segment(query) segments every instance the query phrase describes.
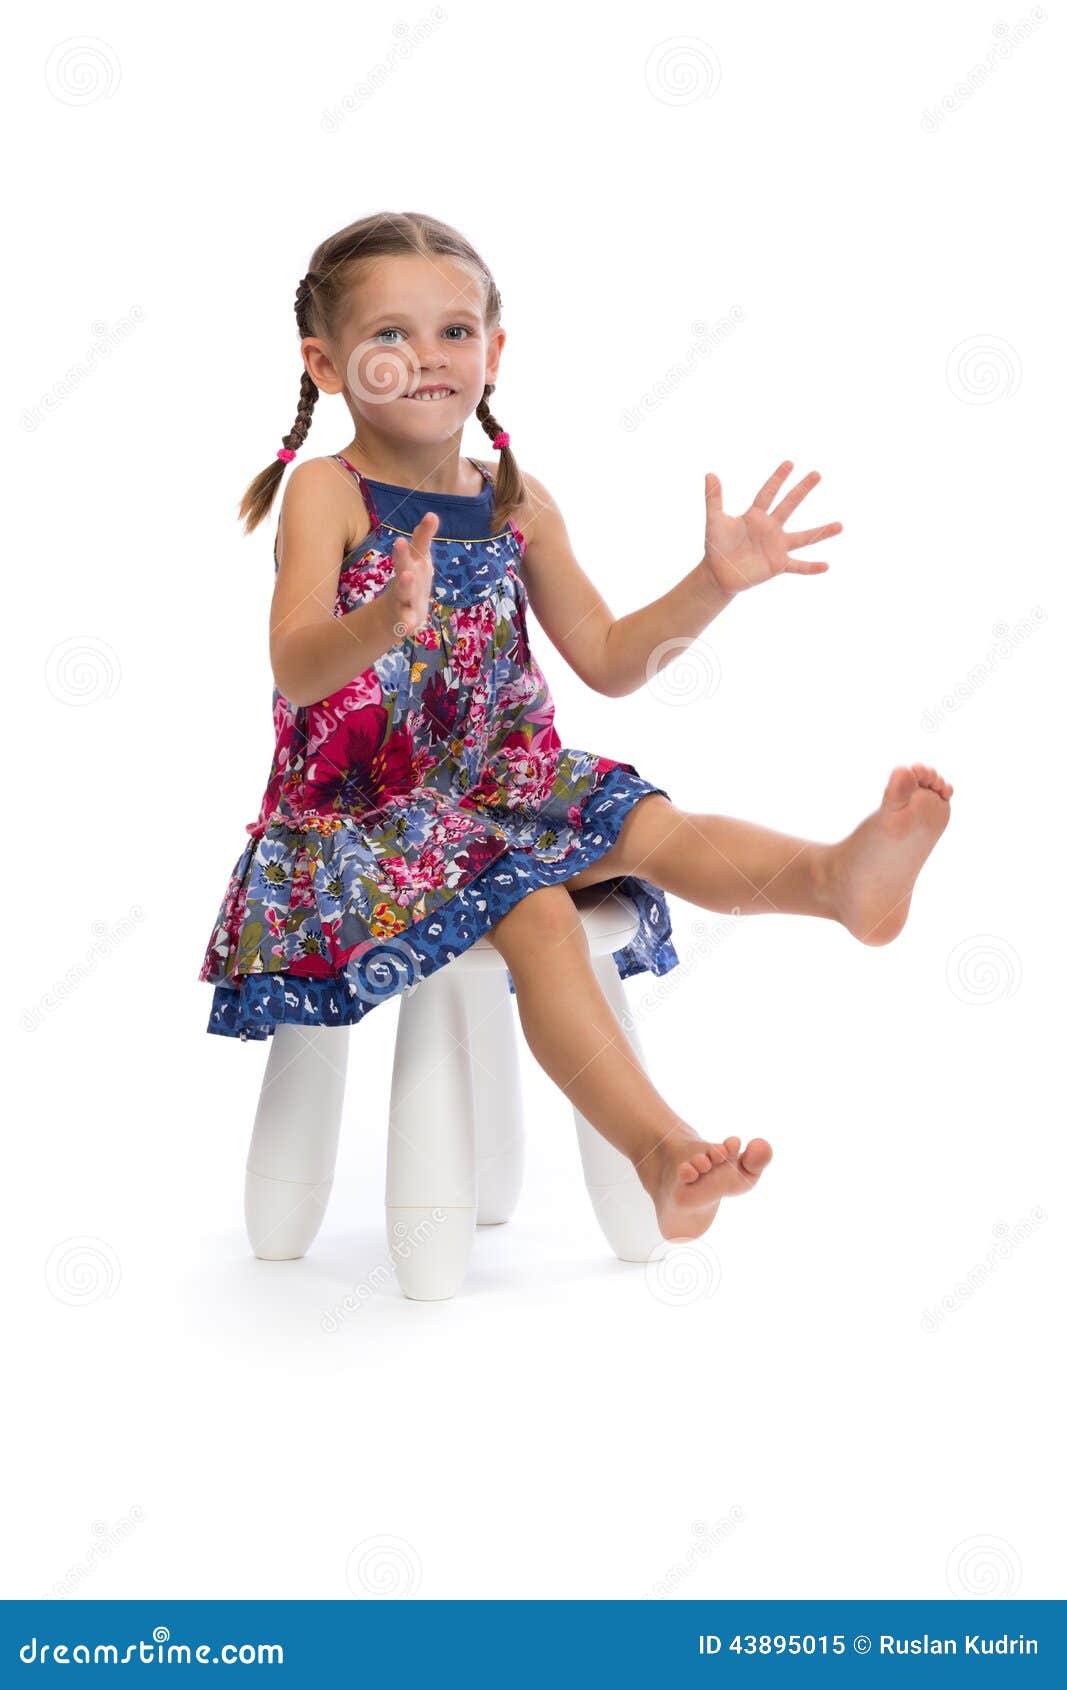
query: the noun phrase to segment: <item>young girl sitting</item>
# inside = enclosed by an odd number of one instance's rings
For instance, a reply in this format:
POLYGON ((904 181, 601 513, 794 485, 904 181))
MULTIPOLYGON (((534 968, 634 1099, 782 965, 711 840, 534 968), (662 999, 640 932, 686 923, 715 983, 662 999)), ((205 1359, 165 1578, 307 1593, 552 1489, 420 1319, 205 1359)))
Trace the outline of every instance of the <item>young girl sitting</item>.
POLYGON ((354 432, 342 451, 298 466, 281 504, 270 633, 276 747, 258 818, 231 875, 199 976, 214 986, 209 1032, 263 1040, 280 1025, 349 1026, 486 935, 504 958, 529 1049, 575 1107, 634 1163, 666 1238, 694 1238, 709 1227, 721 1198, 751 1189, 772 1156, 766 1140, 708 1142, 670 1107, 640 1065, 596 978, 574 894, 595 885, 625 893, 640 920, 636 938, 613 956, 621 976, 676 966, 666 893, 711 910, 817 916, 837 921, 864 944, 885 945, 902 930, 917 874, 949 820, 950 785, 926 764, 894 767, 878 808, 837 844, 814 843, 731 818, 681 809, 631 764, 561 744, 548 687, 529 645, 527 605, 576 674, 601 693, 619 697, 641 687, 740 594, 783 573, 818 574, 827 563, 791 555, 841 532, 841 523, 786 527, 820 476, 812 471, 783 495, 792 462, 779 464, 741 516, 726 515, 717 476, 705 475, 706 525, 701 561, 656 600, 617 619, 575 558, 553 496, 519 461, 490 407, 505 341, 499 292, 483 260, 457 231, 424 215, 383 213, 360 220, 320 244, 296 293, 303 370, 296 421, 274 462, 251 483, 240 508, 249 532, 268 514, 285 467, 305 440, 318 393, 343 394, 354 432), (460 455, 464 423, 473 413, 500 458, 495 470, 460 455))

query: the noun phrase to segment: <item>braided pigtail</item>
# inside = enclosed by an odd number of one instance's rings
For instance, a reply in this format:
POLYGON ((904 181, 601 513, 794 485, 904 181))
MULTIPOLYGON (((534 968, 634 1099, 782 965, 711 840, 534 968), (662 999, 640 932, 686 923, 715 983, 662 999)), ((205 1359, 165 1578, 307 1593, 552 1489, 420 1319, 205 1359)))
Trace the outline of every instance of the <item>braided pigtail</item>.
POLYGON ((475 412, 476 417, 492 442, 499 440, 500 461, 495 480, 493 514, 489 531, 496 532, 495 525, 519 507, 525 495, 525 485, 516 459, 511 449, 508 436, 489 408, 488 397, 494 392, 494 384, 487 384, 475 412))
MULTIPOLYGON (((283 438, 283 446, 270 466, 259 473, 248 486, 242 498, 238 515, 245 518, 245 532, 249 535, 268 514, 284 473, 285 464, 291 460, 308 435, 319 390, 305 368, 301 379, 300 392, 295 421, 292 428, 283 438)), ((302 339, 312 334, 309 316, 312 298, 311 272, 298 283, 295 304, 297 326, 302 339)))

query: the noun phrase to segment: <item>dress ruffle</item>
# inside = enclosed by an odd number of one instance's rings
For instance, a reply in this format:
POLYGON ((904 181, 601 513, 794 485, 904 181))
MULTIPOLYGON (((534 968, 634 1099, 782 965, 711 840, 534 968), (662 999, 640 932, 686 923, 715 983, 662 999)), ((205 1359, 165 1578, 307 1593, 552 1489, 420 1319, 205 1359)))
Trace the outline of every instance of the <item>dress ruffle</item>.
MULTIPOLYGON (((550 829, 541 848, 535 838, 521 844, 484 809, 463 810, 464 839, 440 886, 410 890, 413 911, 427 901, 435 906, 395 933, 374 933, 374 912, 366 898, 367 873, 384 873, 358 823, 323 817, 328 829, 321 837, 310 817, 305 830, 290 823, 273 824, 249 840, 236 866, 201 978, 216 983, 207 1031, 246 1040, 268 1038, 279 1024, 349 1026, 372 1009, 431 975, 473 944, 531 890, 565 881, 604 855, 616 841, 626 814, 643 795, 668 792, 642 778, 630 765, 616 764, 579 806, 569 849, 550 829), (298 957, 286 953, 287 909, 293 900, 301 910, 298 957), (249 904, 264 911, 264 919, 248 922, 249 904)), ((630 943, 612 954, 621 979, 645 970, 659 976, 678 964, 666 898, 660 889, 630 874, 599 883, 601 890, 615 890, 633 903, 640 927, 630 943)), ((544 820, 533 817, 534 830, 540 832, 544 820)))

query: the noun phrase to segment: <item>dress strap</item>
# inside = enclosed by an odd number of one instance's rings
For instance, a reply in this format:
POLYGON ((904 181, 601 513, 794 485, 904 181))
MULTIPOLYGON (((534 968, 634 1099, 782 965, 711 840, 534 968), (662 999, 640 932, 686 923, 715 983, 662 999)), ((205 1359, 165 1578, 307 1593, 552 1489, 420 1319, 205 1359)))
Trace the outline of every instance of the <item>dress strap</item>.
MULTIPOLYGON (((514 536, 519 547, 521 557, 525 552, 526 546, 525 537, 509 518, 506 527, 514 536)), ((469 459, 482 473, 486 480, 494 489, 494 500, 495 498, 495 479, 492 473, 482 464, 477 460, 469 459)))
POLYGON ((491 485, 495 485, 492 473, 478 460, 468 459, 482 474, 486 481, 491 485))
POLYGON ((381 523, 368 482, 358 469, 353 465, 341 454, 337 453, 333 456, 347 469, 354 475, 359 485, 360 489, 372 527, 372 531, 376 531, 380 528, 381 523))

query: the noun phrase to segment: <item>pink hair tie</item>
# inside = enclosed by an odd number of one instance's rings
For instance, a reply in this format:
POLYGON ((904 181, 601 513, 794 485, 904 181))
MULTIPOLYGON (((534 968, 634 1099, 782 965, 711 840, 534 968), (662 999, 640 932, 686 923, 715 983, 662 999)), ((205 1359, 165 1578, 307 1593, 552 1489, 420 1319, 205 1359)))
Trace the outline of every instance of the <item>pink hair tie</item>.
POLYGON ((510 440, 510 436, 507 432, 501 431, 492 439, 492 446, 496 449, 500 449, 509 444, 510 440))
POLYGON ((285 462, 292 461, 296 454, 295 450, 282 447, 277 453, 277 457, 285 462))

